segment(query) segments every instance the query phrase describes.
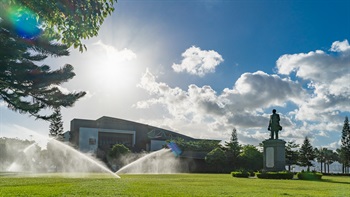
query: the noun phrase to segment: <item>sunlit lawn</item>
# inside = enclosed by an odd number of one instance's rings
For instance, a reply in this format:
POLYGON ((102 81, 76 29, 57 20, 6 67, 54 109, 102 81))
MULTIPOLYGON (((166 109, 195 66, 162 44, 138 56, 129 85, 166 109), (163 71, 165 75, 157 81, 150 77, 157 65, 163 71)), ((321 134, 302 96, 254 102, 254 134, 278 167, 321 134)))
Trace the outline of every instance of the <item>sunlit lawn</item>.
POLYGON ((338 196, 336 197, 350 196, 350 177, 338 177, 324 176, 322 181, 282 180, 269 180, 253 178, 234 178, 227 174, 180 174, 158 175, 121 175, 121 179, 112 178, 110 175, 90 174, 85 177, 74 176, 69 178, 58 174, 33 177, 20 175, 3 174, 0 177, 0 196, 240 196, 322 196, 338 196))

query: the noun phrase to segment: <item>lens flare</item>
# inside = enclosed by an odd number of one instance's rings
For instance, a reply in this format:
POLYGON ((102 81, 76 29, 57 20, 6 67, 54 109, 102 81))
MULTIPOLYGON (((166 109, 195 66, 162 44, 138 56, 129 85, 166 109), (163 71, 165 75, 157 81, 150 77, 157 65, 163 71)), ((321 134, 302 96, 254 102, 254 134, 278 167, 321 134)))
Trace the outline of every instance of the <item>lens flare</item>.
POLYGON ((33 39, 39 36, 41 32, 41 29, 39 28, 40 24, 40 22, 37 18, 35 12, 34 14, 31 10, 24 8, 18 8, 15 7, 8 9, 8 17, 16 32, 18 36, 19 36, 26 39, 33 39))
POLYGON ((182 152, 180 148, 179 148, 175 142, 172 141, 167 144, 167 145, 171 150, 176 157, 180 156, 182 152))

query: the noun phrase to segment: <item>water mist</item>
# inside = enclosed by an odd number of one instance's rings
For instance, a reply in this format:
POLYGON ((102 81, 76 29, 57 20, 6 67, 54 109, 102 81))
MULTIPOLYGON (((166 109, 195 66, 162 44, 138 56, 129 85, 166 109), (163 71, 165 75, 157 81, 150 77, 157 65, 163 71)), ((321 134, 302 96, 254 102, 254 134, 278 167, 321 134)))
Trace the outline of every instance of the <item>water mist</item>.
MULTIPOLYGON (((179 158, 175 157, 171 150, 167 149, 160 149, 162 150, 155 151, 145 155, 138 159, 124 166, 116 172, 119 174, 169 174, 174 173, 187 172, 188 168, 187 163, 181 162, 179 158)), ((126 159, 128 158, 123 158, 126 159)))
POLYGON ((75 176, 79 174, 80 176, 84 173, 98 172, 107 173, 111 175, 116 178, 121 178, 109 169, 103 162, 99 161, 95 158, 86 154, 82 153, 70 146, 57 140, 46 137, 41 135, 34 132, 30 132, 30 134, 39 137, 39 139, 43 141, 47 140, 46 149, 42 148, 36 143, 31 144, 22 150, 16 153, 12 152, 14 159, 11 164, 7 167, 6 171, 9 171, 21 173, 29 173, 33 175, 41 173, 46 173, 55 172, 64 173, 65 176, 75 176))

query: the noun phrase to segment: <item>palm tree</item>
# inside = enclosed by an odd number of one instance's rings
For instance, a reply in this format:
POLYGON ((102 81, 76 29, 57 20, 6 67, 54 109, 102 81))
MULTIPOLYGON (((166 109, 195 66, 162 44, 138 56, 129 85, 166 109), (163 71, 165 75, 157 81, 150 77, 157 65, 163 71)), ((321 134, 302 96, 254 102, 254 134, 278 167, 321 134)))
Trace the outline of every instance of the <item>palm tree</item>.
MULTIPOLYGON (((338 154, 332 150, 326 149, 325 152, 325 163, 327 166, 327 173, 329 173, 329 168, 330 164, 331 164, 335 161, 337 161, 338 154)), ((325 169, 325 174, 326 172, 326 167, 325 169)))
MULTIPOLYGON (((321 169, 321 174, 323 171, 323 164, 325 165, 326 160, 326 155, 325 157, 327 149, 328 148, 321 148, 319 149, 315 148, 316 158, 319 163, 320 163, 321 169)), ((325 170, 324 171, 326 171, 326 166, 325 166, 325 170)))

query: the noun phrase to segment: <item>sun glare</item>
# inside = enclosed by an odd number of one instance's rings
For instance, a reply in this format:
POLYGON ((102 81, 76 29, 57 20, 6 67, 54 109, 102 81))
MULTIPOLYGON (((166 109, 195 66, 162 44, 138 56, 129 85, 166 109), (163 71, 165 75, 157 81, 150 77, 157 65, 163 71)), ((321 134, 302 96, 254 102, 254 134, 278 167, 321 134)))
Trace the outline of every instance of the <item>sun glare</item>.
POLYGON ((95 56, 94 61, 98 69, 96 69, 90 74, 94 76, 95 79, 93 79, 95 85, 97 85, 99 90, 108 91, 113 91, 119 89, 124 89, 136 84, 137 78, 137 67, 135 64, 136 54, 132 51, 128 49, 118 50, 111 46, 99 42, 95 45, 101 46, 103 50, 100 50, 98 54, 95 56))
POLYGON ((133 70, 131 67, 131 65, 124 62, 117 62, 112 59, 112 60, 107 59, 101 61, 101 66, 100 64, 99 69, 96 74, 97 74, 98 78, 99 86, 104 89, 107 88, 107 89, 111 89, 119 87, 125 87, 129 85, 129 84, 133 82, 133 70))

